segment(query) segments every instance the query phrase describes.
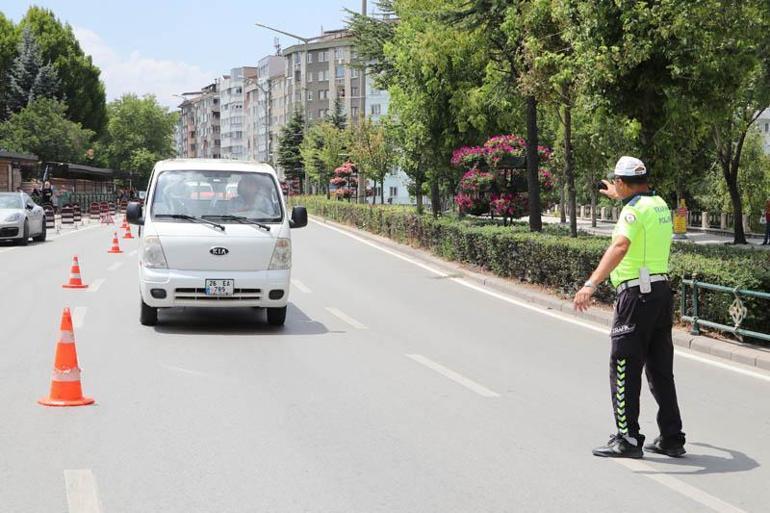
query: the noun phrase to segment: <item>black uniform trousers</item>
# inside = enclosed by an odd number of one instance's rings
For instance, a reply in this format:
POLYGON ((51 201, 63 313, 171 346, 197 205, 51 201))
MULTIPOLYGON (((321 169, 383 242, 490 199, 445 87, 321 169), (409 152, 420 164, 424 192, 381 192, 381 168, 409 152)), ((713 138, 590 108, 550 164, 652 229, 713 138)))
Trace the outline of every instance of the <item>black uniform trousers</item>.
POLYGON ((657 421, 661 435, 665 438, 682 436, 682 424, 676 394, 673 372, 673 345, 672 341, 673 295, 669 281, 652 282, 652 292, 641 294, 639 287, 631 287, 620 292, 616 301, 611 338, 610 379, 615 418, 619 433, 633 437, 639 434, 639 403, 641 388, 641 374, 644 367, 650 389, 659 406, 657 421))

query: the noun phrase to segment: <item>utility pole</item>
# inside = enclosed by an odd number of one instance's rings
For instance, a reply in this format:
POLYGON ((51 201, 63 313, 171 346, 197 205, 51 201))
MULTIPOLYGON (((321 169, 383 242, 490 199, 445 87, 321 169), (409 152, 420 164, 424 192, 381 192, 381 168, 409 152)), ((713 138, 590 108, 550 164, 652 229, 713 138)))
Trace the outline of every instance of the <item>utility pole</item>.
MULTIPOLYGON (((360 77, 361 105, 361 110, 359 116, 359 120, 355 120, 351 119, 351 122, 361 122, 366 116, 366 66, 365 62, 361 69, 360 77)), ((360 171, 359 175, 357 191, 357 203, 367 203, 367 190, 366 183, 360 171)), ((363 16, 367 16, 367 0, 362 0, 361 7, 361 13, 363 16)))

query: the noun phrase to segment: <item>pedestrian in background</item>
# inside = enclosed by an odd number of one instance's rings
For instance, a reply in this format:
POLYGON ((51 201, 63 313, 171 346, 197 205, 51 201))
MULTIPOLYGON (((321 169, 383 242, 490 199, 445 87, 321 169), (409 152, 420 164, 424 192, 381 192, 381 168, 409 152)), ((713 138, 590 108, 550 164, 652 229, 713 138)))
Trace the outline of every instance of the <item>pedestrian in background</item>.
POLYGON ((765 208, 762 217, 764 219, 765 229, 764 240, 762 245, 767 245, 770 241, 770 198, 766 202, 765 208))
POLYGON ((586 311, 597 286, 609 276, 617 294, 611 333, 610 381, 612 402, 617 431, 606 445, 593 450, 594 455, 602 457, 642 458, 645 439, 638 422, 642 371, 644 367, 651 391, 659 406, 657 418, 660 435, 644 449, 674 457, 685 455, 685 441, 674 382, 672 330, 673 318, 673 292, 667 277, 673 228, 669 206, 649 187, 649 173, 641 160, 623 155, 618 161, 610 180, 603 181, 606 188, 600 191, 611 199, 622 200, 624 205, 613 233, 612 241, 594 272, 574 298, 575 310, 586 311))

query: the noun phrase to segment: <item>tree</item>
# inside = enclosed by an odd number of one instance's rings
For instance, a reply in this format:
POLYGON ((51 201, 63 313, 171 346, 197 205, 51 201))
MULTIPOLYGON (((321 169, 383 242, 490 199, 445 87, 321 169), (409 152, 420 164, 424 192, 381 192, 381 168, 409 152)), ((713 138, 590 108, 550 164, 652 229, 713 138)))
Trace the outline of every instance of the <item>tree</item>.
POLYGON ((19 24, 20 29, 29 28, 40 48, 43 62, 51 62, 58 75, 60 83, 55 97, 66 100, 68 118, 100 134, 106 125, 107 117, 104 85, 100 79, 100 71, 92 62, 91 57, 85 55, 70 25, 61 23, 50 10, 34 6, 29 8, 19 24))
POLYGON ((109 120, 104 135, 100 141, 100 154, 96 157, 113 169, 125 171, 137 171, 140 176, 148 177, 156 161, 172 157, 175 153, 173 142, 173 131, 176 120, 176 113, 170 113, 167 107, 159 105, 156 98, 150 94, 140 98, 133 94, 126 94, 108 104, 108 114, 109 120))
POLYGON ((333 111, 329 118, 330 123, 338 130, 344 130, 347 124, 347 117, 344 112, 342 103, 341 99, 338 95, 334 101, 334 106, 333 111))
POLYGON ((325 190, 329 198, 329 182, 335 169, 345 161, 347 151, 344 131, 339 129, 330 121, 325 120, 310 127, 307 135, 300 146, 300 152, 302 156, 304 166, 309 178, 317 182, 321 190, 325 190))
MULTIPOLYGON (((362 118, 358 123, 349 127, 349 152, 350 158, 358 167, 360 177, 364 172, 375 184, 380 183, 380 195, 381 203, 384 203, 384 180, 393 170, 395 158, 394 159, 393 145, 386 127, 381 123, 375 122, 368 118, 362 118)), ((373 201, 376 202, 376 196, 373 201)))
POLYGON ((19 42, 19 33, 13 23, 0 12, 0 121, 4 120, 8 117, 6 102, 8 85, 10 81, 9 76, 10 70, 16 55, 19 42))
MULTIPOLYGON (((277 163, 284 172, 286 178, 291 180, 296 179, 305 180, 304 165, 300 148, 304 139, 304 117, 299 109, 297 109, 287 124, 280 129, 278 155, 277 163)), ((301 190, 306 190, 304 186, 301 190)))
POLYGON ((86 159, 86 152, 90 142, 94 135, 93 131, 81 127, 79 123, 69 121, 66 117, 66 104, 53 99, 41 98, 33 101, 19 112, 12 114, 8 120, 0 124, 0 146, 9 150, 35 154, 43 161, 54 161, 80 163, 86 159))
POLYGON ((18 54, 14 61, 9 73, 9 84, 6 103, 8 111, 8 115, 20 111, 36 98, 55 98, 58 87, 58 79, 55 71, 50 63, 43 65, 40 50, 30 30, 26 27, 22 32, 22 37, 18 47, 18 54))

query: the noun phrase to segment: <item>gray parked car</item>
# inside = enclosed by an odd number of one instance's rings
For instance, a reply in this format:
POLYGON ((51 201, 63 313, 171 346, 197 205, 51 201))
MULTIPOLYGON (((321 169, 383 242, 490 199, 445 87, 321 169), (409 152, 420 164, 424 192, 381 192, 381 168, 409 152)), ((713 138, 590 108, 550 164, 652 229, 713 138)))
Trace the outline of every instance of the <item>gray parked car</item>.
POLYGON ((30 237, 39 242, 46 241, 46 226, 44 209, 34 203, 30 196, 23 192, 0 192, 0 240, 12 240, 21 245, 27 245, 30 237))

